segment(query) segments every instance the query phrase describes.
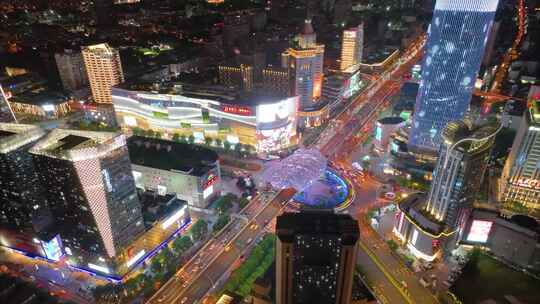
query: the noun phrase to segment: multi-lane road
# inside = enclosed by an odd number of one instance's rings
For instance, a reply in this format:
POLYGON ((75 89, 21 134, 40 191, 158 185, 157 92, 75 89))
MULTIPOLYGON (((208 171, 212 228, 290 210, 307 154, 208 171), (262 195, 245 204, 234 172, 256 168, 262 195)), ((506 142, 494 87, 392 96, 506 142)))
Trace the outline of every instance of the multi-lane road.
POLYGON ((271 222, 283 209, 285 204, 295 193, 291 190, 283 190, 269 200, 260 199, 261 210, 257 211, 255 207, 246 214, 247 221, 240 218, 236 219, 215 239, 211 241, 189 262, 146 303, 195 303, 220 282, 224 274, 229 273, 231 265, 252 245, 265 233, 265 226, 271 222))
MULTIPOLYGON (((283 209, 285 204, 293 195, 295 191, 282 191, 272 199, 259 197, 253 200, 241 213, 239 217, 235 217, 222 233, 210 241, 170 280, 146 303, 196 303, 225 279, 230 272, 231 265, 265 233, 265 228, 283 209)), ((337 123, 323 132, 315 146, 321 150, 325 155, 336 156, 341 154, 341 150, 350 151, 351 145, 343 145, 359 131, 373 123, 377 116, 378 111, 388 104, 388 98, 397 92, 401 85, 402 77, 421 56, 420 51, 425 40, 423 36, 408 49, 401 58, 387 73, 374 77, 375 81, 361 94, 350 103, 336 119, 337 123)), ((388 303, 408 303, 406 294, 394 283, 392 278, 385 274, 385 269, 381 268, 380 261, 375 260, 372 252, 360 250, 361 259, 369 261, 374 265, 372 275, 381 279, 375 287, 386 290, 385 296, 395 302, 388 303)), ((373 200, 374 188, 372 183, 370 192, 359 187, 355 201, 354 206, 364 206, 373 200)), ((369 247, 369 243, 363 246, 369 247)))
MULTIPOLYGON (((356 195, 355 200, 348 211, 359 219, 361 235, 358 262, 370 280, 372 288, 380 303, 438 303, 429 290, 419 284, 418 278, 397 258, 393 254, 386 244, 368 225, 363 219, 367 208, 377 203, 377 188, 379 184, 368 177, 362 183, 354 182, 356 195)), ((403 77, 420 58, 425 39, 423 36, 405 53, 400 61, 386 73, 380 77, 379 83, 365 91, 353 101, 353 105, 340 116, 337 130, 326 130, 329 134, 324 134, 318 146, 323 153, 345 168, 350 169, 348 155, 361 145, 366 137, 362 137, 361 141, 354 140, 359 133, 371 131, 379 112, 389 105, 388 98, 397 93, 403 82, 403 77)))

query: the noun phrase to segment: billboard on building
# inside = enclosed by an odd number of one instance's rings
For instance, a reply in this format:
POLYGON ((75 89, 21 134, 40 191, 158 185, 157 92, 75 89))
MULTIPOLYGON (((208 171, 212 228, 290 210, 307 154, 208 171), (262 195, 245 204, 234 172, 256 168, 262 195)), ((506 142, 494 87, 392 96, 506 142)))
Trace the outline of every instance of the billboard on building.
POLYGON ((283 149, 289 147, 291 143, 291 138, 296 135, 297 119, 297 97, 290 97, 274 103, 264 104, 257 106, 257 128, 256 132, 257 142, 257 152, 269 152, 283 149))
POLYGON ((41 244, 46 257, 51 260, 55 261, 59 261, 63 253, 62 254, 61 240, 59 235, 57 235, 49 241, 41 241, 41 244))
POLYGON ((474 220, 471 226, 469 233, 467 237, 467 241, 472 242, 482 243, 486 243, 493 224, 494 223, 490 221, 478 220, 474 220))

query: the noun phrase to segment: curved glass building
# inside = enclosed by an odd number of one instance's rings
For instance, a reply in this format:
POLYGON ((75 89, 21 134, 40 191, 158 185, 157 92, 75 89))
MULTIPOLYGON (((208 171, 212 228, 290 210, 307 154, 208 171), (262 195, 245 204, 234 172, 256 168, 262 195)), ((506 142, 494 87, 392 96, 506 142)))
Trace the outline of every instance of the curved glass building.
POLYGON ((412 150, 421 151, 436 152, 441 141, 441 132, 449 122, 462 119, 468 109, 472 92, 483 55, 489 32, 499 0, 437 0, 431 24, 428 30, 428 41, 422 69, 422 79, 416 101, 413 125, 409 141, 409 145, 412 150))

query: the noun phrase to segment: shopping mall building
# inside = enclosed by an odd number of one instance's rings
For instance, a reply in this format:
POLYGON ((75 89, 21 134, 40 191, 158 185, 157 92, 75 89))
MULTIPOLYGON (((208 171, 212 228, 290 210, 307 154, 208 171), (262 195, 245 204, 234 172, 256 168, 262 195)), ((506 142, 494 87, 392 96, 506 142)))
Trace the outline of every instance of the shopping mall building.
POLYGON ((203 143, 205 138, 220 139, 223 143, 227 141, 232 145, 239 143, 252 146, 260 154, 274 153, 288 148, 297 144, 297 117, 298 97, 268 96, 255 93, 239 93, 234 90, 221 86, 197 85, 175 82, 165 83, 125 83, 112 88, 113 101, 118 123, 124 129, 142 128, 162 132, 166 138, 176 134, 188 136, 193 135, 196 142, 203 143))

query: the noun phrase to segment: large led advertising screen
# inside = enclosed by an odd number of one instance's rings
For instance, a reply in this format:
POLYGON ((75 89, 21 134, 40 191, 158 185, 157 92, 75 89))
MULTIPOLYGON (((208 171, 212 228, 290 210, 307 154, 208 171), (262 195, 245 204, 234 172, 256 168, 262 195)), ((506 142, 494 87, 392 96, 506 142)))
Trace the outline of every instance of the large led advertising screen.
POLYGON ((297 105, 297 97, 291 97, 272 103, 257 105, 257 151, 262 152, 268 152, 275 151, 286 148, 290 145, 291 138, 296 135, 296 131, 297 121, 296 117, 297 105))
POLYGON ((41 241, 41 244, 44 251, 46 257, 51 260, 55 261, 59 261, 62 255, 63 255, 61 247, 61 240, 59 235, 57 235, 49 241, 48 242, 44 241, 41 241))
POLYGON ((290 97, 273 103, 261 104, 257 106, 257 124, 265 124, 283 121, 295 116, 296 112, 297 97, 290 97))
POLYGON ((475 220, 474 220, 471 226, 469 233, 467 237, 467 241, 473 242, 484 243, 487 241, 489 234, 493 224, 491 221, 475 220))

